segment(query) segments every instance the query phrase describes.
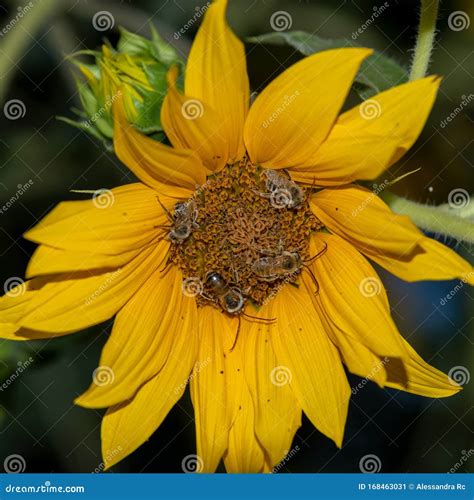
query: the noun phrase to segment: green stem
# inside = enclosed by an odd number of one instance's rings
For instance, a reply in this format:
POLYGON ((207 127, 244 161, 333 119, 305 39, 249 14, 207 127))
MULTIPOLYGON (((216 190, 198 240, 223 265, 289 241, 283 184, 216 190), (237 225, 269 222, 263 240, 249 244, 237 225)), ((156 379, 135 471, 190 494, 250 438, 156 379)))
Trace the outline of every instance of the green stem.
POLYGON ((425 230, 433 233, 446 235, 465 242, 474 243, 474 224, 470 218, 463 218, 464 214, 458 213, 458 209, 452 209, 448 208, 444 205, 440 206, 430 206, 414 202, 395 195, 386 191, 382 196, 383 198, 393 211, 401 215, 407 215, 419 227, 425 230))
POLYGON ((417 38, 409 80, 414 80, 422 78, 426 75, 428 68, 435 38, 436 23, 438 12, 439 0, 421 0, 421 7, 420 20, 417 38))
MULTIPOLYGON (((10 27, 0 40, 0 103, 3 102, 10 83, 14 75, 15 70, 21 59, 22 55, 27 48, 33 41, 36 33, 41 27, 44 22, 53 14, 54 10, 58 10, 58 2, 54 0, 35 0, 30 10, 24 13, 23 17, 16 19, 17 11, 13 8, 10 13, 11 17, 6 25, 10 27), (14 26, 9 23, 15 22, 14 26)), ((68 2, 60 2, 65 4, 68 2)))

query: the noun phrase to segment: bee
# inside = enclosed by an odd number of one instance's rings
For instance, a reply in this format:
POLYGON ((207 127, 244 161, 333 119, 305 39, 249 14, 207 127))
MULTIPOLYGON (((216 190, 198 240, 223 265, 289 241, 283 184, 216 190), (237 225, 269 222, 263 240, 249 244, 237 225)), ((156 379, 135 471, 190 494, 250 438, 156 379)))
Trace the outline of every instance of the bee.
POLYGON ((212 294, 211 297, 204 297, 217 302, 224 311, 230 314, 240 314, 244 308, 245 302, 244 297, 239 288, 231 286, 220 274, 214 271, 211 271, 206 274, 204 281, 205 287, 212 294))
POLYGON ((261 257, 253 263, 252 268, 253 273, 257 275, 258 278, 264 281, 272 282, 282 277, 295 273, 300 270, 303 265, 303 262, 298 252, 283 251, 280 255, 261 257))
POLYGON ((164 210, 170 223, 170 226, 157 226, 159 227, 163 227, 170 230, 168 236, 171 241, 178 244, 183 243, 191 234, 193 229, 198 227, 197 220, 199 212, 195 200, 189 200, 185 202, 179 202, 175 204, 174 211, 172 215, 159 199, 158 201, 164 210))
POLYGON ((259 318, 249 315, 244 312, 245 300, 244 295, 239 288, 228 283, 218 272, 211 271, 206 274, 204 281, 204 288, 212 294, 209 296, 204 290, 201 294, 205 299, 218 303, 222 310, 231 315, 236 315, 238 318, 238 326, 235 338, 230 350, 233 351, 239 336, 241 324, 241 316, 261 322, 266 323, 274 322, 276 319, 271 319, 259 318))
POLYGON ((260 193, 256 193, 263 197, 269 198, 273 206, 277 208, 299 208, 303 203, 305 199, 303 189, 286 175, 278 171, 269 169, 264 171, 265 179, 265 186, 268 192, 260 193))
POLYGON ((272 256, 265 256, 258 259, 252 264, 252 272, 261 280, 271 282, 296 274, 303 268, 307 270, 316 286, 316 294, 319 290, 319 285, 314 274, 309 266, 312 262, 323 254, 327 248, 326 242, 324 248, 314 256, 306 260, 302 259, 298 252, 282 251, 276 255, 272 256))

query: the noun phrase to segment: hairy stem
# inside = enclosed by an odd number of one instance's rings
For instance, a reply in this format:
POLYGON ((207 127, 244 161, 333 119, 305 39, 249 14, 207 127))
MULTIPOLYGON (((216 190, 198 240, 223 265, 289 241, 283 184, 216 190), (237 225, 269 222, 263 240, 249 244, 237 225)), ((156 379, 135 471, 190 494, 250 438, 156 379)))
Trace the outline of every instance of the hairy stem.
POLYGON ((409 216, 417 226, 427 231, 452 237, 460 241, 474 243, 474 225, 472 219, 466 216, 466 209, 449 208, 445 205, 437 206, 431 206, 417 203, 395 195, 392 193, 384 192, 383 197, 386 202, 392 209, 396 213, 409 216))
POLYGON ((409 79, 414 80, 422 78, 426 75, 428 68, 435 38, 436 23, 438 12, 439 0, 421 0, 421 8, 420 19, 417 38, 409 79))

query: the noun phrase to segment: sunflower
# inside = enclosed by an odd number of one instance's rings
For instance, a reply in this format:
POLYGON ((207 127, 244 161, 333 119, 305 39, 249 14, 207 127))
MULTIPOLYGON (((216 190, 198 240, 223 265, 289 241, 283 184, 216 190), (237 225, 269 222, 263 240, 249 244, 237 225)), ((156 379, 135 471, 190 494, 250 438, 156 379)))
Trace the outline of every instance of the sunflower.
POLYGON ((122 100, 114 105, 114 146, 117 155, 141 181, 98 194, 93 200, 61 203, 25 236, 39 245, 27 268, 29 281, 10 291, 0 302, 0 333, 7 339, 30 340, 69 334, 117 316, 91 386, 75 403, 87 408, 107 408, 102 424, 102 446, 105 465, 111 467, 147 441, 189 385, 195 413, 198 471, 214 472, 222 459, 228 472, 269 472, 287 454, 304 412, 318 430, 341 447, 351 391, 344 368, 379 385, 430 397, 445 397, 459 392, 459 385, 424 361, 399 333, 391 317, 387 294, 368 258, 406 281, 462 279, 472 284, 472 267, 452 251, 421 233, 408 218, 394 214, 378 196, 353 181, 374 179, 410 149, 420 133, 436 97, 440 78, 429 77, 395 87, 373 97, 377 113, 369 118, 361 106, 339 114, 359 67, 371 51, 362 47, 323 51, 294 64, 268 85, 251 106, 244 48, 225 22, 227 0, 215 0, 208 10, 194 42, 186 68, 184 94, 176 88, 177 69, 168 72, 169 88, 162 110, 162 123, 172 148, 141 134, 129 123, 122 100))

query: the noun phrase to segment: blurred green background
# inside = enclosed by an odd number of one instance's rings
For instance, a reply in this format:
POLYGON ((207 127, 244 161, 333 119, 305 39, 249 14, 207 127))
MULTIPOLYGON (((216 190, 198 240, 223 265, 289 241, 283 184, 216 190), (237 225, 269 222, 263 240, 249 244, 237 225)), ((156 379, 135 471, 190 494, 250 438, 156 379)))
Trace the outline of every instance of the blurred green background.
MULTIPOLYGON (((37 31, 26 33, 24 50, 13 59, 3 49, 7 36, 0 37, 0 57, 7 70, 0 74, 1 83, 7 90, 3 100, 21 99, 27 109, 24 117, 10 121, 0 112, 0 207, 16 193, 19 186, 33 180, 32 186, 0 216, 0 284, 23 275, 35 245, 22 239, 22 234, 62 200, 81 198, 70 190, 109 188, 134 181, 133 176, 117 159, 87 135, 56 120, 57 115, 73 117, 70 108, 79 105, 70 63, 64 57, 77 50, 99 48, 105 36, 116 43, 118 25, 147 36, 149 20, 185 57, 197 26, 177 40, 173 36, 205 3, 191 0, 94 1, 57 0, 47 19, 37 31), (115 28, 106 32, 96 32, 91 21, 94 13, 105 10, 113 13, 115 28)), ((6 457, 17 453, 24 458, 27 472, 92 472, 100 465, 100 411, 89 411, 71 405, 74 398, 88 387, 112 321, 84 332, 55 340, 19 344, 0 340, 0 383, 10 377, 30 356, 34 361, 0 395, 0 472, 6 457)), ((461 461, 458 471, 472 471, 473 461, 462 459, 473 446, 474 415, 471 380, 460 394, 445 400, 431 400, 390 390, 381 391, 370 383, 352 399, 343 449, 338 450, 305 420, 294 441, 299 450, 279 472, 359 472, 359 460, 368 453, 379 456, 383 472, 447 472, 461 461)), ((450 13, 461 10, 473 21, 474 3, 470 0, 442 1, 432 72, 444 76, 439 98, 422 136, 411 152, 392 169, 395 176, 422 166, 422 170, 397 184, 393 190, 414 200, 436 204, 445 203, 451 190, 461 188, 473 192, 473 144, 474 98, 446 128, 439 125, 472 91, 474 63, 473 26, 459 31, 450 30, 447 20, 450 13)), ((473 293, 465 285, 444 307, 441 300, 457 283, 423 283, 408 285, 382 272, 398 327, 423 357, 446 372, 458 365, 473 373, 473 293)), ((322 1, 241 0, 230 2, 229 21, 240 37, 271 32, 270 16, 280 9, 291 14, 293 30, 303 30, 330 38, 349 38, 383 1, 322 1)), ((182 458, 195 452, 192 405, 187 394, 149 441, 113 470, 124 472, 181 472, 182 458)), ((417 3, 412 0, 389 0, 389 7, 357 40, 356 44, 375 48, 407 66, 416 35, 417 3)), ((270 78, 299 56, 289 48, 248 45, 248 64, 253 91, 259 91, 270 78)), ((16 15, 18 3, 0 2, 0 28, 16 15)), ((455 241, 446 241, 467 259, 472 259, 472 248, 455 241)), ((350 375, 352 387, 360 381, 350 375)))

